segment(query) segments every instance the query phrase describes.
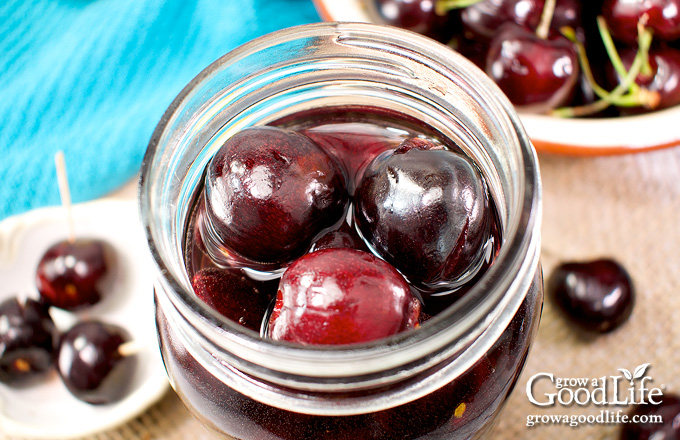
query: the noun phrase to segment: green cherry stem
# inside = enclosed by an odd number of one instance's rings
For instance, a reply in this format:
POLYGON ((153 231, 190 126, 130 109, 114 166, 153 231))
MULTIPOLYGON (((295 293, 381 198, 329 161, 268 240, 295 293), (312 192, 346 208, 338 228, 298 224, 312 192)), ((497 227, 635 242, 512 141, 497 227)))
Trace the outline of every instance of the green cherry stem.
MULTIPOLYGON (((615 89, 610 92, 605 92, 604 96, 600 99, 587 105, 554 109, 550 114, 554 116, 563 117, 570 117, 585 116, 596 113, 605 109, 613 104, 619 106, 636 106, 640 105, 640 99, 642 94, 638 89, 637 93, 629 93, 630 85, 638 75, 641 67, 641 61, 636 58, 626 76, 615 89), (626 96, 626 92, 629 92, 626 96)), ((601 91, 604 90, 598 86, 597 88, 601 91)), ((598 93, 593 86, 593 90, 598 93)), ((595 85, 594 81, 591 86, 595 85)))
POLYGON ((658 93, 652 92, 640 87, 634 80, 640 75, 651 75, 651 68, 648 55, 653 38, 653 32, 645 27, 646 17, 645 13, 638 24, 638 50, 629 71, 626 70, 614 45, 603 18, 598 16, 598 26, 601 26, 600 30, 608 55, 612 62, 617 74, 621 78, 619 86, 615 90, 620 87, 628 90, 628 95, 622 97, 618 100, 612 103, 621 107, 628 107, 643 106, 647 108, 654 108, 658 103, 659 98, 658 93))
MULTIPOLYGON (((637 39, 639 48, 647 44, 650 44, 651 44, 652 35, 652 31, 646 27, 649 17, 647 13, 644 13, 640 19, 637 26, 638 35, 637 39), (649 38, 650 42, 647 43, 646 39, 649 38)), ((643 53, 644 58, 643 63, 640 74, 646 77, 651 77, 653 70, 649 62, 649 55, 648 50, 643 53)))
POLYGON ((436 14, 441 15, 446 15, 449 11, 457 9, 465 8, 480 2, 481 0, 437 0, 435 3, 435 10, 436 14))
POLYGON ((536 34, 539 38, 544 40, 548 38, 551 23, 553 18, 556 2, 556 0, 546 0, 541 16, 540 21, 536 29, 536 34))
MULTIPOLYGON (((645 25, 648 20, 647 14, 644 14, 638 23, 638 49, 633 65, 637 60, 641 63, 638 73, 647 76, 651 75, 652 70, 650 65, 648 56, 652 41, 653 36, 652 31, 646 28, 645 25)), ((598 28, 607 53, 618 76, 623 79, 621 83, 627 82, 625 80, 629 75, 619 55, 607 26, 606 22, 602 16, 598 16, 597 19, 598 28)), ((630 80, 629 89, 631 93, 637 93, 640 88, 635 82, 637 75, 630 80)))
POLYGON ((586 79, 598 97, 605 99, 610 93, 598 85, 594 78, 584 45, 579 41, 573 28, 569 27, 561 27, 561 33, 575 45, 581 69, 586 79))
POLYGON ((597 21, 598 29, 602 40, 613 67, 615 70, 618 76, 622 78, 626 76, 627 71, 619 55, 607 26, 605 19, 601 16, 597 16, 597 21))
POLYGON ((639 47, 630 69, 626 70, 617 51, 606 26, 605 20, 598 16, 598 24, 604 45, 614 68, 621 79, 619 83, 612 91, 608 92, 597 84, 593 77, 583 44, 578 41, 573 30, 568 28, 562 30, 563 34, 575 44, 584 75, 595 93, 600 99, 592 103, 581 106, 557 108, 551 111, 551 115, 561 117, 569 117, 584 116, 596 113, 605 109, 611 105, 622 107, 631 107, 642 106, 653 109, 658 103, 659 98, 658 93, 648 91, 636 84, 635 80, 648 62, 648 54, 652 39, 652 32, 640 25, 638 39, 639 47))

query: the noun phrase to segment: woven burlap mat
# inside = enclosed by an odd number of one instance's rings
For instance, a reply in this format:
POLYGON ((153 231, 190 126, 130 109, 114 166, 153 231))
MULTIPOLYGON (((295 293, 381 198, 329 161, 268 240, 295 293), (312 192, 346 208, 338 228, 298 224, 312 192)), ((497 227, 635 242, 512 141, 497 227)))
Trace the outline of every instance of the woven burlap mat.
MULTIPOLYGON (((680 258, 680 147, 634 155, 589 158, 539 155, 544 188, 543 260, 544 274, 548 277, 558 262, 568 260, 586 260, 603 256, 616 258, 629 269, 637 288, 638 300, 631 319, 615 332, 591 339, 578 332, 561 317, 550 301, 546 301, 539 333, 517 387, 511 396, 491 437, 497 439, 603 440, 616 438, 620 424, 586 424, 576 427, 554 424, 526 427, 528 415, 598 415, 603 408, 596 405, 577 405, 540 408, 530 403, 525 390, 528 378, 540 372, 547 372, 563 378, 595 378, 622 374, 617 370, 624 368, 633 371, 636 366, 648 363, 647 375, 653 378, 652 386, 664 386, 665 392, 680 391, 680 258)), ((87 439, 209 439, 209 435, 186 411, 171 390, 164 398, 139 417, 123 426, 87 439)), ((629 409, 622 406, 610 410, 629 409)))
POLYGON ((636 285, 637 302, 631 318, 624 326, 609 334, 591 338, 585 337, 566 322, 550 301, 546 301, 537 339, 517 388, 510 399, 493 437, 501 439, 584 439, 593 440, 617 438, 620 424, 588 424, 575 427, 551 424, 527 428, 527 415, 598 415, 602 409, 628 410, 627 406, 605 407, 593 405, 545 408, 538 408, 529 402, 525 389, 528 378, 544 371, 565 378, 596 378, 623 374, 618 370, 624 368, 632 371, 639 365, 650 363, 646 374, 653 378, 653 387, 665 386, 666 391, 680 393, 680 272, 680 228, 677 223, 680 212, 680 148, 676 148, 634 155, 612 157, 576 158, 541 155, 540 160, 544 190, 543 257, 544 274, 548 277, 557 263, 567 260, 586 260, 603 256, 616 258, 628 269, 636 285))

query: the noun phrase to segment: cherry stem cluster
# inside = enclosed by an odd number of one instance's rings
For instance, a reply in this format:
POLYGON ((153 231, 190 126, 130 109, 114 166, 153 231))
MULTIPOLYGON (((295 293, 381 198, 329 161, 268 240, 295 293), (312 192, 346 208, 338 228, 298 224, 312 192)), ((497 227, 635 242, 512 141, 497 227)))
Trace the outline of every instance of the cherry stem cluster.
POLYGON ((638 85, 635 81, 639 75, 651 75, 651 67, 649 63, 649 51, 652 41, 652 31, 645 27, 646 19, 645 14, 638 25, 638 49, 633 62, 627 71, 619 55, 605 21, 603 17, 598 17, 597 22, 602 40, 613 67, 620 79, 618 85, 611 91, 607 91, 596 83, 583 45, 578 39, 573 29, 569 28, 562 28, 562 33, 575 44, 584 76, 595 94, 599 97, 597 101, 581 106, 557 108, 551 111, 551 115, 562 117, 573 117, 590 115, 606 109, 611 105, 622 107, 633 107, 642 106, 646 108, 653 108, 657 106, 660 98, 658 93, 650 91, 638 85))

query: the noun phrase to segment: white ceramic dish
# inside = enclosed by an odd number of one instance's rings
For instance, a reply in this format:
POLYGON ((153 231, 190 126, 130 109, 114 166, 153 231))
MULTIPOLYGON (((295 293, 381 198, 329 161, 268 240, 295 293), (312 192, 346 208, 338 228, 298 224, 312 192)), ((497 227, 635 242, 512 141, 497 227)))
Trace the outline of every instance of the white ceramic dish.
MULTIPOLYGON (((99 201, 72 206, 76 235, 80 237, 94 237, 106 240, 115 248, 118 262, 112 289, 101 302, 77 314, 53 308, 50 312, 58 328, 63 331, 82 318, 96 318, 117 324, 127 329, 142 346, 136 373, 131 379, 131 393, 121 401, 110 405, 94 406, 78 400, 69 393, 54 370, 44 382, 28 388, 16 389, 0 383, 0 432, 8 436, 26 438, 57 438, 62 439, 82 437, 115 427, 138 415, 163 395, 169 386, 157 343, 153 306, 152 262, 145 247, 145 239, 134 201, 99 201)), ((3 220, 0 224, 0 300, 19 294, 38 299, 34 278, 38 261, 49 245, 66 237, 68 232, 65 211, 59 207, 35 210, 3 220)))
MULTIPOLYGON (((614 118, 584 119, 569 119, 530 114, 520 114, 522 121, 536 149, 543 152, 576 155, 589 155, 620 154, 640 152, 680 145, 680 105, 672 108, 642 115, 614 118)), ((329 21, 371 22, 364 0, 313 0, 322 20, 329 21)))

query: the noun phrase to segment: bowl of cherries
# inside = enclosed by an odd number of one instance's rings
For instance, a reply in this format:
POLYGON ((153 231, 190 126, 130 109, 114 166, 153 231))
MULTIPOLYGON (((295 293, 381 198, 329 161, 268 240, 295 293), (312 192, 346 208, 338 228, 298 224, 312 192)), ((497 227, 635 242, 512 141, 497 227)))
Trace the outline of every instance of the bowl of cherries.
POLYGON ((137 415, 162 396, 169 387, 158 350, 152 316, 151 281, 134 202, 110 200, 75 205, 67 217, 61 207, 44 208, 7 218, 0 222, 0 362, 0 432, 13 437, 30 438, 78 438, 112 428, 137 415))
POLYGON ((326 21, 361 21, 395 26, 426 35, 465 55, 494 80, 515 106, 537 151, 578 155, 619 154, 670 147, 680 144, 680 132, 671 128, 680 117, 680 0, 313 0, 320 15, 326 21))

